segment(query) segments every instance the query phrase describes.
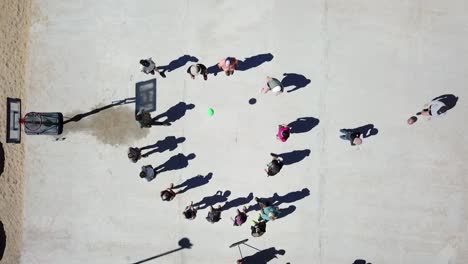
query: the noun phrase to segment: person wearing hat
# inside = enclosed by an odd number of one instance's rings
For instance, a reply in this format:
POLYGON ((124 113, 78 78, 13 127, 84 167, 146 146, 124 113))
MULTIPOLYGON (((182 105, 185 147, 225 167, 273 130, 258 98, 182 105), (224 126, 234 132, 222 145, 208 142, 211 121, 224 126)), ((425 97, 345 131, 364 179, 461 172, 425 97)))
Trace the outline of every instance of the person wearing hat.
POLYGON ((205 81, 206 79, 207 81, 207 74, 208 76, 207 68, 205 65, 201 64, 193 64, 195 65, 191 65, 187 70, 187 73, 192 77, 190 78, 195 79, 195 76, 199 75, 203 75, 205 81))
POLYGON ((236 58, 232 57, 228 57, 226 58, 221 60, 218 64, 218 68, 224 71, 227 76, 234 74, 235 67, 237 66, 238 62, 238 61, 236 58))
POLYGON ((283 92, 284 88, 282 84, 278 79, 267 76, 266 81, 267 81, 266 86, 264 86, 261 90, 262 93, 267 93, 271 91, 276 95, 278 95, 283 92))

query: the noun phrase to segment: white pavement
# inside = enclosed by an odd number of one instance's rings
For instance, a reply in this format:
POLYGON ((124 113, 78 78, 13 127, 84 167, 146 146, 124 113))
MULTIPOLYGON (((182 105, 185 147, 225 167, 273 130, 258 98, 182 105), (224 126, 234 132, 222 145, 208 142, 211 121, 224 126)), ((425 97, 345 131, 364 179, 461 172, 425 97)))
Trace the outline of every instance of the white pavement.
MULTIPOLYGON (((65 128, 66 141, 56 142, 45 136, 24 136, 26 146, 23 264, 132 263, 176 249, 181 238, 189 238, 193 246, 145 263, 234 263, 239 256, 237 249, 227 248, 232 243, 248 237, 250 245, 262 250, 273 248, 286 252, 267 263, 349 264, 359 257, 375 264, 397 263, 419 264, 468 263, 468 137, 466 133, 468 65, 468 6, 464 0, 392 1, 375 0, 321 1, 227 1, 83 0, 77 1, 43 0, 33 4, 36 15, 32 26, 27 111, 60 111, 69 116, 134 95, 134 83, 152 78, 139 72, 138 60, 150 56, 161 66, 184 55, 194 56, 209 67, 227 55, 242 59, 271 52, 273 59, 229 77, 222 74, 192 81, 185 71, 189 64, 167 73, 167 79, 158 78, 157 114, 182 101, 196 105, 170 127, 157 127, 141 131, 132 120, 132 104, 105 111, 65 128), (250 237, 250 223, 235 228, 229 219, 235 215, 235 207, 224 212, 219 223, 211 224, 205 220, 207 210, 200 211, 194 221, 185 220, 181 213, 186 205, 222 190, 230 190, 230 200, 253 193, 260 197, 288 194, 306 188, 311 194, 298 200, 296 196, 280 206, 294 212, 268 225, 266 234, 258 239, 250 237), (429 121, 421 120, 410 128, 405 120, 433 98, 443 94, 456 94, 461 100, 444 118, 429 121), (306 87, 279 96, 258 94, 267 74, 281 79, 283 73, 299 73, 312 81, 306 87), (149 145, 168 136, 187 138, 174 151, 154 154, 136 164, 129 162, 125 154, 128 147, 149 145), (138 178, 140 167, 146 164, 159 165, 177 153, 197 155, 186 168, 163 173, 150 183, 138 178), (283 153, 309 149, 311 154, 299 162, 284 167, 278 176, 267 178, 263 170, 271 152, 283 153), (176 184, 197 175, 206 175, 213 172, 213 179, 207 184, 188 191, 171 202, 162 202, 158 194, 172 182, 176 184), (294 122, 300 116, 320 119, 318 126, 305 133, 295 134, 284 144, 275 139, 277 124, 294 122), (362 146, 354 147, 339 139, 338 129, 356 127, 373 123, 380 133, 365 139, 362 146), (216 109, 212 119, 206 114, 209 107, 216 109), (253 106, 248 103, 251 97, 258 100, 253 106)), ((254 255, 255 250, 244 246, 243 255, 254 255)), ((256 213, 250 213, 249 220, 256 218, 256 213)))

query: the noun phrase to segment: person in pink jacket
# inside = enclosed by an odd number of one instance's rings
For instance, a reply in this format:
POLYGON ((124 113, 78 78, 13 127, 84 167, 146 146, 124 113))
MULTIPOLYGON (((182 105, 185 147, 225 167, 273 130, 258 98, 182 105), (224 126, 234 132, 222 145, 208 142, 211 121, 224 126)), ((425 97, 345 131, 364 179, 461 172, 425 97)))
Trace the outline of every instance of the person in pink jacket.
POLYGON ((232 57, 228 57, 226 58, 221 60, 218 64, 218 68, 224 71, 227 76, 234 74, 235 67, 237 66, 238 62, 238 61, 236 58, 232 57))
POLYGON ((291 128, 286 125, 279 125, 278 128, 277 139, 281 141, 282 142, 286 142, 290 135, 291 128))

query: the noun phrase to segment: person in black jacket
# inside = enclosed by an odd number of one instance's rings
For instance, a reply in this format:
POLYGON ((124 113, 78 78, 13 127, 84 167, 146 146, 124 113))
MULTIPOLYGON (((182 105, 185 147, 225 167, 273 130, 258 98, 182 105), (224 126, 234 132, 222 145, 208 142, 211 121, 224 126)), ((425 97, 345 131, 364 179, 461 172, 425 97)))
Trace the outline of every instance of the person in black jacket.
POLYGON ((344 134, 340 136, 341 139, 350 141, 350 142, 352 146, 357 145, 361 145, 362 143, 362 139, 360 138, 362 134, 358 131, 355 131, 351 129, 340 129, 340 132, 344 134))
POLYGON ((218 222, 221 218, 221 214, 222 210, 221 205, 217 205, 219 206, 215 208, 212 206, 210 206, 210 210, 206 218, 210 223, 214 223, 218 222))
POLYGON ((268 162, 267 167, 265 170, 268 176, 273 176, 280 172, 280 171, 284 164, 283 159, 278 155, 274 153, 269 154, 273 157, 273 159, 269 164, 268 162))
POLYGON ((253 221, 252 220, 253 224, 251 227, 251 235, 254 237, 259 237, 263 235, 266 231, 266 221, 253 221))
POLYGON ((199 75, 203 75, 205 81, 206 79, 207 81, 208 73, 207 68, 205 65, 201 64, 193 64, 195 65, 191 65, 187 70, 187 73, 192 77, 190 78, 195 79, 195 76, 199 75))
POLYGON ((140 123, 140 127, 143 128, 150 128, 150 127, 159 125, 160 126, 169 126, 172 124, 171 123, 166 121, 162 122, 157 121, 151 117, 151 114, 143 109, 141 109, 136 115, 135 119, 140 123))

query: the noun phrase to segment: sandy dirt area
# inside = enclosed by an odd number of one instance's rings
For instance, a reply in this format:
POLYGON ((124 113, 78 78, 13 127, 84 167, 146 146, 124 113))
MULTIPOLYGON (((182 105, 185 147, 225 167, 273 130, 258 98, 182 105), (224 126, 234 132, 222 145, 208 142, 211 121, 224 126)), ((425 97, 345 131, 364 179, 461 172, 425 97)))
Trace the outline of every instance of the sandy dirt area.
POLYGON ((25 66, 28 56, 28 42, 29 20, 30 10, 31 4, 29 0, 1 0, 0 5, 0 99, 0 124, 2 124, 2 129, 0 129, 0 142, 2 142, 5 152, 5 170, 0 177, 0 220, 3 224, 6 232, 6 248, 3 257, 0 262, 5 263, 19 263, 21 249, 23 201, 23 177, 24 137, 22 144, 5 144, 6 136, 4 126, 6 123, 6 97, 21 98, 24 104, 25 101, 24 94, 25 80, 25 66))

